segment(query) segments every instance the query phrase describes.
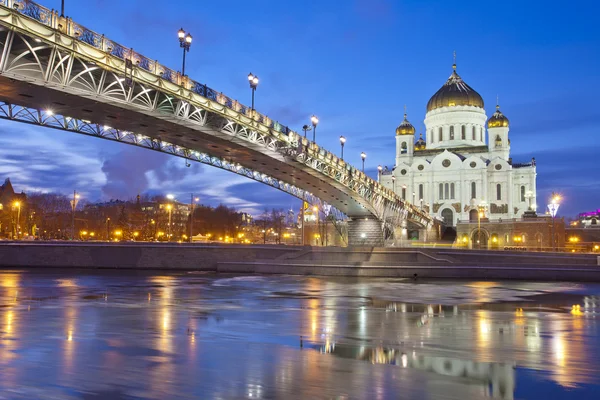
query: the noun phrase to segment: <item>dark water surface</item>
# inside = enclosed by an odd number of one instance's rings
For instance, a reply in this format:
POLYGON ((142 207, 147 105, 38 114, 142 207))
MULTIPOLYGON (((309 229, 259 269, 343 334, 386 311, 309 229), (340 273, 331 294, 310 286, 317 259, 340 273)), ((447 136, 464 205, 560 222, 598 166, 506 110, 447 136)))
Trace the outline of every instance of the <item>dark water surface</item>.
POLYGON ((600 399, 600 284, 498 282, 413 281, 377 279, 345 279, 285 276, 248 276, 72 271, 0 271, 0 399, 433 399, 600 399))

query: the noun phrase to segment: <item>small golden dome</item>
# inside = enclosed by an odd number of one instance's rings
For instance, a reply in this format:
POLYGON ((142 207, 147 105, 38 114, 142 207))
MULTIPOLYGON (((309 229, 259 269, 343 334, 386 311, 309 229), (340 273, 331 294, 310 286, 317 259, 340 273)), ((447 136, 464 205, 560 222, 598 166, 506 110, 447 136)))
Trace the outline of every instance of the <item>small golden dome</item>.
POLYGON ((456 106, 472 106, 482 108, 485 106, 482 98, 477 92, 464 82, 460 76, 456 72, 456 63, 453 66, 453 72, 444 85, 432 96, 427 105, 427 112, 443 107, 456 106))
POLYGON ((487 128, 505 127, 509 127, 509 121, 507 117, 500 111, 499 106, 498 104, 496 107, 496 112, 489 118, 487 122, 487 128))
POLYGON ((404 119, 401 124, 397 127, 396 131, 396 135, 414 135, 416 130, 415 129, 413 125, 407 120, 407 115, 405 112, 404 117, 404 119))
POLYGON ((423 137, 422 133, 420 133, 419 139, 415 142, 414 147, 414 149, 415 151, 424 150, 426 149, 426 143, 423 137))

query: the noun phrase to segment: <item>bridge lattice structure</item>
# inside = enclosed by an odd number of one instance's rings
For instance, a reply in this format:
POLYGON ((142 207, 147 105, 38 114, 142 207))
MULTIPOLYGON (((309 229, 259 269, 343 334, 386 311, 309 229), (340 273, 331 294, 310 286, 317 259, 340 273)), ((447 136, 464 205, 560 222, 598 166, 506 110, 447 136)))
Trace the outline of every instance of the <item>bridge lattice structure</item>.
POLYGON ((209 87, 111 40, 47 8, 28 0, 0 0, 0 118, 74 132, 155 150, 223 169, 266 184, 313 204, 331 204, 339 215, 344 214, 352 218, 373 217, 392 226, 407 220, 429 229, 436 222, 431 216, 356 168, 282 124, 209 87), (222 143, 244 150, 252 156, 267 158, 292 167, 287 173, 254 159, 232 156, 222 143), (127 118, 111 117, 111 113, 137 117, 147 116, 171 129, 155 129, 147 124, 132 125, 127 118), (303 181, 292 172, 300 172, 311 179, 303 181), (78 103, 91 104, 89 109, 72 106, 78 103))

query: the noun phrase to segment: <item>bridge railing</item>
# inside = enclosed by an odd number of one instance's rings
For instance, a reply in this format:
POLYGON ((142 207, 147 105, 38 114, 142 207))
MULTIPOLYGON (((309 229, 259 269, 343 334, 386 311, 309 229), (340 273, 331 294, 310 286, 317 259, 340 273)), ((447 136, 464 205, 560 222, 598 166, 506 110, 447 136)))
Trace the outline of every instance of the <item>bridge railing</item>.
POLYGON ((367 186, 375 193, 394 201, 407 208, 414 214, 426 217, 426 214, 411 204, 403 201, 392 191, 369 177, 361 171, 348 164, 327 150, 308 140, 286 126, 272 119, 209 87, 159 63, 141 54, 75 22, 70 18, 61 17, 56 10, 50 9, 29 0, 0 0, 0 6, 4 6, 74 38, 106 53, 125 61, 131 61, 132 65, 142 69, 163 79, 193 92, 207 99, 214 101, 263 125, 286 137, 288 142, 302 142, 308 150, 313 152, 312 156, 316 157, 342 172, 351 173, 354 179, 367 186))

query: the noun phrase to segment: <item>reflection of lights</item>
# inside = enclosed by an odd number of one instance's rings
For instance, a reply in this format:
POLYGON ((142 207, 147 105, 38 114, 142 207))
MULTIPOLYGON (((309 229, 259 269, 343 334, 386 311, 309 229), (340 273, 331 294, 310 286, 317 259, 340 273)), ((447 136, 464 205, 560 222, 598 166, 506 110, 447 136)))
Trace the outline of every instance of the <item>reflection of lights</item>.
POLYGON ((480 332, 485 335, 489 334, 491 332, 491 328, 490 324, 487 320, 483 319, 482 318, 479 322, 479 324, 480 332))
POLYGON ((13 313, 13 311, 11 310, 6 313, 6 333, 10 335, 12 332, 13 313))
POLYGON ((402 367, 406 368, 408 365, 408 358, 406 354, 402 354, 401 359, 402 367))
POLYGON ((73 339, 73 331, 71 330, 68 331, 67 339, 68 341, 72 341, 73 339))
POLYGON ((554 337, 552 345, 554 353, 555 358, 559 366, 564 367, 565 363, 566 354, 565 349, 566 341, 562 335, 558 335, 554 337))
POLYGON ((580 305, 573 305, 571 310, 571 314, 578 316, 579 316, 583 315, 583 311, 582 313, 580 305))

